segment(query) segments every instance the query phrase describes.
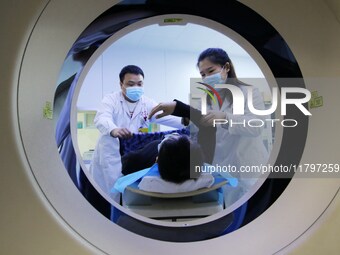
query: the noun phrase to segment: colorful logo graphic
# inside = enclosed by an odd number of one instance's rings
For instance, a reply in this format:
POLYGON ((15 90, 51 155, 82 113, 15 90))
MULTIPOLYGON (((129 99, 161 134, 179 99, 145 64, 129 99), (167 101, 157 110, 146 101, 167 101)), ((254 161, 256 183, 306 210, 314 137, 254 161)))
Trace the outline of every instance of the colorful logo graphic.
POLYGON ((223 102, 220 95, 219 94, 213 87, 205 83, 201 82, 197 82, 197 83, 202 85, 208 88, 209 89, 205 89, 200 87, 196 87, 196 88, 201 90, 205 92, 205 93, 209 95, 209 96, 215 105, 217 103, 215 98, 214 95, 215 95, 218 101, 219 107, 221 109, 223 102))

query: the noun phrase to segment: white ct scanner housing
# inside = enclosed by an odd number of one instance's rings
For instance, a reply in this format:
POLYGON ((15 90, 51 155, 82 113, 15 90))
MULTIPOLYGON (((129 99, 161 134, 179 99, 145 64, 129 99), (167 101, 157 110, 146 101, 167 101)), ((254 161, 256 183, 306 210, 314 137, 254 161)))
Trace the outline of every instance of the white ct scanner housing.
MULTIPOLYGON (((64 167, 58 153, 54 137, 55 128, 52 121, 43 117, 42 110, 47 101, 52 101, 59 72, 65 57, 80 33, 99 15, 119 2, 106 0, 52 0, 48 1, 32 0, 28 1, 5 1, 1 3, 1 85, 0 103, 2 111, 1 126, 1 155, 2 168, 1 189, 1 236, 0 254, 193 254, 339 254, 340 218, 339 178, 293 178, 288 186, 274 204, 256 219, 240 229, 229 234, 205 241, 181 243, 166 242, 150 239, 130 232, 109 221, 88 203, 73 184, 66 171, 61 171, 64 167)), ((256 1, 244 0, 240 1, 265 18, 285 39, 297 60, 304 77, 337 79, 339 75, 340 41, 340 4, 336 1, 256 1)), ((340 86, 306 84, 307 89, 316 90, 323 96, 324 106, 311 111, 313 115, 310 119, 305 149, 301 159, 301 163, 339 163, 339 147, 338 128, 340 117, 338 113, 340 86)))

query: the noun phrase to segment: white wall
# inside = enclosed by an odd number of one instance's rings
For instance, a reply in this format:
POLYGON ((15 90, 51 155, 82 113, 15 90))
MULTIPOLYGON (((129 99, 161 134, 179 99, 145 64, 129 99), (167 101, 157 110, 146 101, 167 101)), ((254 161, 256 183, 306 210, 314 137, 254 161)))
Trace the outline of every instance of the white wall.
POLYGON ((106 50, 103 53, 96 61, 84 80, 77 104, 79 110, 96 110, 103 96, 109 92, 120 90, 119 83, 119 72, 126 65, 133 64, 141 67, 145 74, 145 95, 160 102, 165 101, 171 101, 176 98, 188 103, 188 99, 190 84, 190 78, 195 77, 200 77, 196 64, 197 58, 200 52, 209 47, 223 47, 220 45, 226 45, 225 49, 234 63, 238 77, 263 77, 262 72, 253 60, 242 48, 225 36, 213 30, 197 25, 190 24, 186 26, 168 27, 151 26, 137 30, 119 39, 106 50))

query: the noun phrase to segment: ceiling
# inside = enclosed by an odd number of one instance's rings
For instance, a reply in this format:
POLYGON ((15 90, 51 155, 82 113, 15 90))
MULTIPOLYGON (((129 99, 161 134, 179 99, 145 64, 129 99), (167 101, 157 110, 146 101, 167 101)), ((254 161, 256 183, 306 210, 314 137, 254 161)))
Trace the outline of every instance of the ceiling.
POLYGON ((224 35, 212 29, 199 25, 189 23, 185 25, 176 25, 160 26, 157 24, 144 27, 134 31, 122 37, 114 43, 111 47, 130 47, 135 49, 148 48, 156 50, 180 51, 195 52, 200 52, 209 47, 219 47, 227 50, 230 55, 249 56, 239 45, 224 35))

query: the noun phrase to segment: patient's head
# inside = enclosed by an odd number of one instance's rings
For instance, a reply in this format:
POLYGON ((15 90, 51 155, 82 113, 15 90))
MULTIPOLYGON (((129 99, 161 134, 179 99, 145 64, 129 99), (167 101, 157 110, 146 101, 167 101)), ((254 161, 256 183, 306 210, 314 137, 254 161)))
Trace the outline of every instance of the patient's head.
POLYGON ((199 144, 194 143, 190 140, 188 136, 175 134, 177 135, 171 135, 163 140, 160 145, 158 157, 158 166, 159 172, 161 176, 164 180, 173 182, 177 183, 181 183, 189 179, 190 179, 190 171, 194 172, 194 166, 202 166, 203 162, 203 155, 199 144))

